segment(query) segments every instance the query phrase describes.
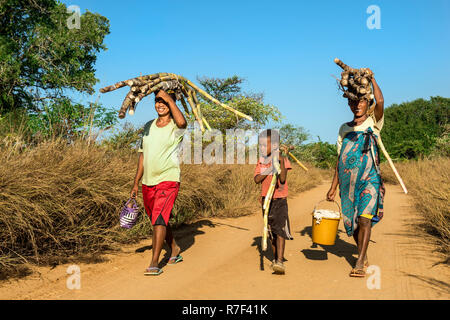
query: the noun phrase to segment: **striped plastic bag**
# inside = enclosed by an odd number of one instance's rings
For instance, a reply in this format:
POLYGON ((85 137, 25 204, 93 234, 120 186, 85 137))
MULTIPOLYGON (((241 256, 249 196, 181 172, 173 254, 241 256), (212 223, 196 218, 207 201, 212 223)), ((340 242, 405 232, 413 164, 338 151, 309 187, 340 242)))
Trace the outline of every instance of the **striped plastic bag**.
POLYGON ((119 220, 120 222, 120 226, 124 228, 129 229, 131 228, 135 225, 140 213, 136 202, 135 199, 131 198, 126 202, 120 214, 119 220), (135 202, 130 205, 131 201, 135 202))

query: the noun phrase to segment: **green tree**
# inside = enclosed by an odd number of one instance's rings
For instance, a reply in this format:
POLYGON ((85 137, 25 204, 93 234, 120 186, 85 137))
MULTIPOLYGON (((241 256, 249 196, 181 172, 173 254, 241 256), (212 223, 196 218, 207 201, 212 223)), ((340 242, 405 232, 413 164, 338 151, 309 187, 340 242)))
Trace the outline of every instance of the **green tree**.
POLYGON ((0 114, 18 108, 22 108, 38 110, 46 104, 45 100, 55 98, 59 99, 64 98, 67 91, 74 90, 91 94, 95 91, 93 87, 98 80, 95 77, 95 70, 96 54, 106 48, 103 42, 105 37, 109 32, 109 23, 108 19, 98 14, 87 12, 81 15, 80 28, 68 29, 67 20, 71 15, 65 5, 55 0, 1 0, 0 8, 0 114))
POLYGON ((93 103, 88 107, 78 103, 74 103, 69 99, 64 97, 54 99, 44 105, 42 111, 37 112, 29 111, 27 123, 31 134, 35 138, 45 139, 53 137, 61 137, 71 141, 78 138, 83 138, 93 140, 102 132, 110 128, 118 122, 115 110, 107 109, 101 105, 93 103))
POLYGON ((304 142, 310 138, 310 136, 306 129, 300 126, 298 126, 290 124, 285 124, 283 125, 278 127, 277 129, 279 130, 280 134, 280 142, 283 144, 291 145, 297 148, 299 148, 304 142))
POLYGON ((400 104, 395 104, 385 109, 385 125, 381 133, 383 141, 391 157, 399 159, 412 159, 424 155, 428 155, 434 150, 436 143, 444 134, 449 122, 450 112, 450 98, 436 97, 432 97, 428 100, 420 99, 400 104))
POLYGON ((331 144, 327 142, 320 141, 316 142, 310 143, 301 146, 298 151, 298 157, 303 160, 309 162, 313 163, 316 167, 327 169, 335 167, 337 158, 337 149, 335 144, 331 144))
POLYGON ((245 80, 236 76, 224 79, 203 77, 197 79, 206 91, 221 102, 227 104, 235 109, 240 111, 252 117, 253 122, 241 118, 219 106, 211 103, 200 96, 200 103, 203 115, 212 127, 223 132, 227 129, 239 128, 246 129, 258 129, 266 125, 269 121, 280 122, 282 116, 277 107, 263 102, 264 98, 262 93, 251 94, 242 92, 241 84, 245 80))

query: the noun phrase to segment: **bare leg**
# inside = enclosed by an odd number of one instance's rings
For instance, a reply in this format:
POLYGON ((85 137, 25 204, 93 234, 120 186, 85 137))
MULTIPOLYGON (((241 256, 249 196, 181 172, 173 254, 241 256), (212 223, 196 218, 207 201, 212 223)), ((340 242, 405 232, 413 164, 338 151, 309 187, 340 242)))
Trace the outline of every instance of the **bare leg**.
POLYGON ((359 231, 360 229, 358 225, 358 228, 354 231, 353 236, 354 239, 357 246, 358 254, 359 255, 361 251, 361 247, 358 241, 358 237, 359 231))
POLYGON ((279 236, 277 236, 276 244, 277 248, 277 257, 278 262, 283 262, 285 246, 285 240, 283 237, 279 236))
POLYGON ((362 268, 364 267, 364 263, 366 259, 367 251, 371 233, 371 220, 363 217, 359 217, 358 226, 359 230, 358 235, 358 242, 360 250, 359 249, 359 254, 358 258, 356 262, 356 268, 362 268))
POLYGON ((153 227, 153 233, 152 240, 153 238, 152 249, 152 260, 150 266, 151 267, 158 267, 158 263, 160 254, 163 246, 164 240, 166 237, 166 227, 162 225, 157 225, 153 227))
POLYGON ((177 244, 175 240, 172 231, 172 229, 168 223, 166 231, 166 235, 165 240, 168 245, 171 249, 171 257, 175 257, 179 254, 181 249, 180 248, 177 244))
POLYGON ((274 237, 271 242, 273 255, 275 261, 277 258, 277 239, 278 238, 274 237))
MULTIPOLYGON (((354 240, 357 245, 358 253, 358 257, 361 253, 361 246, 359 242, 358 241, 358 236, 360 228, 358 227, 355 231, 353 235, 354 240)), ((368 266, 368 261, 367 252, 365 258, 364 262, 365 266, 368 266)))

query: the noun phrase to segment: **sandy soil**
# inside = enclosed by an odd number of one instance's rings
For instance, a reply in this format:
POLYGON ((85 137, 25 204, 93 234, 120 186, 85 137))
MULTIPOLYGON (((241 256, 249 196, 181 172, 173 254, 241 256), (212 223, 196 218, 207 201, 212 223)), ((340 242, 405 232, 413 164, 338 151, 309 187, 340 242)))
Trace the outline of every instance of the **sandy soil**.
MULTIPOLYGON (((415 234, 412 225, 417 216, 412 205, 411 197, 402 193, 400 187, 388 185, 385 203, 385 218, 373 228, 368 254, 370 264, 380 267, 380 289, 369 289, 367 283, 369 278, 350 278, 348 274, 356 259, 356 247, 353 242, 345 233, 341 221, 338 238, 334 246, 313 245, 311 239, 311 213, 315 203, 324 198, 330 184, 326 183, 290 199, 288 204, 294 240, 286 242, 286 275, 273 275, 270 267, 271 253, 261 254, 260 247, 262 220, 259 211, 252 216, 230 219, 204 219, 177 231, 176 235, 183 252, 184 261, 174 266, 164 265, 162 275, 155 277, 144 276, 143 272, 151 257, 151 238, 136 245, 125 247, 122 253, 107 255, 108 261, 96 264, 79 264, 81 272, 81 290, 68 290, 66 283, 69 276, 66 272, 69 265, 61 265, 52 269, 48 267, 34 267, 34 274, 22 279, 0 282, 0 299, 446 299, 450 299, 449 268, 436 263, 440 258, 431 245, 415 234)), ((170 254, 163 250, 165 262, 170 254)))

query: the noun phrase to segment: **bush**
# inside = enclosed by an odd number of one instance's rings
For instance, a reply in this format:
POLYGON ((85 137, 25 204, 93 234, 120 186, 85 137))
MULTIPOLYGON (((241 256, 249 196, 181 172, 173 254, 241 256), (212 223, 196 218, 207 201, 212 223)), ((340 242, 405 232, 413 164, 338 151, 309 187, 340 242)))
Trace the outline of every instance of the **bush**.
POLYGON ((325 142, 319 141, 320 142, 311 143, 301 146, 296 150, 299 157, 304 160, 313 163, 316 167, 324 169, 330 169, 335 168, 337 159, 337 150, 336 145, 325 142))
MULTIPOLYGON (((411 160, 400 163, 396 163, 396 167, 404 181, 409 193, 414 197, 414 203, 417 210, 423 217, 422 222, 418 227, 423 231, 432 236, 436 243, 438 250, 444 254, 446 263, 450 263, 450 211, 449 207, 450 199, 450 158, 438 158, 434 159, 411 160)), ((398 183, 393 172, 387 163, 383 163, 381 167, 383 179, 387 182, 396 184, 398 183)))
POLYGON ((403 103, 399 105, 395 104, 385 109, 385 125, 382 132, 382 139, 389 153, 392 158, 415 159, 424 155, 428 155, 434 150, 438 138, 442 137, 446 127, 449 123, 450 111, 450 98, 436 97, 431 97, 430 100, 418 99, 411 102, 403 103))

